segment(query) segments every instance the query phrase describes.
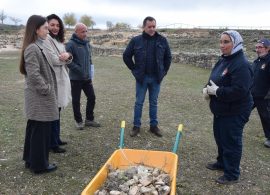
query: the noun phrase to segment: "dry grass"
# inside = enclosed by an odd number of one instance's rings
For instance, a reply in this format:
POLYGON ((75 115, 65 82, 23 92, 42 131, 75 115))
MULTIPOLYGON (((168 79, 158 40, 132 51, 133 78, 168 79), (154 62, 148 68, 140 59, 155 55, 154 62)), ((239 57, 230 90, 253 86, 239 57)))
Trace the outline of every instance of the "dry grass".
MULTIPOLYGON (((26 122, 23 116, 23 77, 18 74, 18 53, 0 53, 0 136, 0 194, 79 194, 89 182, 112 153, 118 147, 120 120, 126 120, 125 148, 171 151, 175 137, 178 124, 184 123, 184 132, 178 152, 179 158, 177 181, 177 194, 270 194, 270 181, 270 150, 263 146, 264 137, 256 111, 254 111, 244 131, 244 149, 241 164, 241 183, 230 186, 223 186, 216 184, 213 180, 223 173, 210 171, 204 168, 206 162, 214 160, 216 156, 216 148, 212 133, 212 117, 207 104, 202 98, 200 91, 209 74, 209 70, 202 69, 186 65, 173 64, 169 73, 162 84, 161 92, 159 100, 159 112, 160 126, 164 132, 164 138, 157 138, 148 132, 148 101, 146 101, 144 109, 142 131, 139 137, 134 138, 128 137, 128 131, 132 126, 135 82, 130 73, 120 58, 112 57, 101 58, 97 56, 93 59, 96 71, 94 83, 97 99, 95 117, 102 124, 101 128, 88 128, 83 131, 75 131, 71 106, 62 112, 62 139, 68 142, 66 154, 50 154, 50 162, 56 162, 59 168, 56 172, 40 175, 34 175, 24 168, 24 164, 22 160, 22 155, 26 122)), ((85 105, 85 97, 83 97, 82 106, 84 111, 85 105)))

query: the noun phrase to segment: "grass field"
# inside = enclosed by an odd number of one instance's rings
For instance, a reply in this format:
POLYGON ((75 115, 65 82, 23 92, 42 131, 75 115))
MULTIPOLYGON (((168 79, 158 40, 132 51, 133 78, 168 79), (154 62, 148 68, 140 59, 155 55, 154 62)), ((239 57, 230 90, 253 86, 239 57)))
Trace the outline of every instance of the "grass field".
MULTIPOLYGON (((209 75, 209 70, 198 68, 192 66, 179 64, 172 64, 170 71, 162 84, 159 100, 159 124, 164 133, 163 138, 158 138, 149 133, 148 101, 146 99, 142 121, 142 130, 139 137, 132 138, 128 136, 128 131, 132 126, 135 81, 123 63, 121 58, 113 57, 94 57, 95 73, 94 85, 97 98, 95 113, 96 118, 103 126, 99 128, 87 128, 83 131, 75 130, 72 112, 70 104, 61 114, 61 138, 68 142, 66 154, 56 154, 50 153, 50 162, 55 162, 58 166, 58 170, 50 174, 34 175, 25 168, 22 156, 26 121, 23 115, 23 104, 24 98, 23 93, 24 83, 23 78, 18 71, 19 52, 5 53, 1 52, 0 57, 0 194, 66 194, 71 195, 80 193, 118 146, 119 138, 120 120, 126 120, 125 148, 171 151, 175 137, 178 124, 183 123, 184 131, 177 154, 179 154, 177 182, 177 194, 270 194, 270 149, 263 147, 264 137, 257 111, 253 111, 249 121, 244 130, 244 144, 241 165, 241 183, 229 186, 218 185, 213 181, 223 173, 210 171, 205 168, 205 164, 209 161, 214 161, 216 156, 216 148, 212 131, 212 117, 207 104, 202 98, 201 90, 209 75)), ((82 97, 82 110, 84 114, 85 102, 85 97, 82 97)))

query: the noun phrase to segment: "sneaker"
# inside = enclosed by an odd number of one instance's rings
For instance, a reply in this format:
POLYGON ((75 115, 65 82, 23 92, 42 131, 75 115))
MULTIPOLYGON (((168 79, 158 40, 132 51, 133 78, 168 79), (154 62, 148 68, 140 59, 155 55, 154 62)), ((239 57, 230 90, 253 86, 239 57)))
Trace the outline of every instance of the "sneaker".
POLYGON ((222 166, 221 166, 216 162, 214 163, 208 163, 206 166, 207 169, 212 170, 216 170, 223 171, 224 170, 222 166))
POLYGON ((66 151, 66 150, 58 146, 56 147, 51 148, 52 152, 55 153, 65 153, 66 151))
POLYGON ((97 122, 93 120, 91 121, 92 120, 87 120, 86 118, 85 122, 85 126, 98 127, 102 126, 97 122))
POLYGON ((265 147, 270 148, 270 139, 267 139, 264 144, 265 147))
POLYGON ((138 135, 140 131, 140 127, 138 127, 134 126, 130 131, 130 136, 133 137, 138 135))
POLYGON ((84 125, 83 122, 76 122, 75 120, 75 125, 78 130, 83 130, 84 125))
POLYGON ((162 136, 161 130, 157 127, 159 126, 150 126, 150 132, 151 132, 157 136, 159 137, 163 137, 162 136))
POLYGON ((229 179, 223 175, 224 176, 222 176, 217 179, 216 180, 217 183, 225 185, 229 185, 232 184, 240 182, 239 181, 238 177, 237 179, 229 179))

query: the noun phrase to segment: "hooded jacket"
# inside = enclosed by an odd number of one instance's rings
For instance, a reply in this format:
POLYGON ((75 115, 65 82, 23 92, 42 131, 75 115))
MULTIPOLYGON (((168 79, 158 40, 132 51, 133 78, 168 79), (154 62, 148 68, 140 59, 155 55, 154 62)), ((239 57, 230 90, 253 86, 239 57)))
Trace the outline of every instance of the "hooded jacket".
POLYGON ((90 74, 90 65, 92 64, 91 55, 90 45, 88 40, 82 40, 77 37, 75 33, 74 33, 69 41, 66 45, 66 51, 71 53, 73 57, 73 61, 69 64, 67 65, 69 69, 69 74, 70 80, 87 80, 91 79, 90 74))

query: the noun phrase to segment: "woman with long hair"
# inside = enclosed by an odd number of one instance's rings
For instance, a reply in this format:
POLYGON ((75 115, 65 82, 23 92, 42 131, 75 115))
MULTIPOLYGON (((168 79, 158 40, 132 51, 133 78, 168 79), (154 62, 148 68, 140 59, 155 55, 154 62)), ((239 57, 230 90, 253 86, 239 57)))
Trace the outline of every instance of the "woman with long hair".
POLYGON ((20 71, 25 77, 25 85, 24 89, 25 97, 25 113, 27 120, 26 132, 23 156, 23 160, 25 161, 25 167, 30 169, 35 173, 41 173, 54 171, 58 167, 54 164, 49 164, 49 149, 52 121, 59 119, 59 113, 57 103, 57 90, 56 77, 51 63, 50 65, 50 56, 44 48, 44 41, 47 37, 48 31, 48 24, 45 17, 37 15, 32 15, 28 20, 26 26, 22 49, 22 52, 20 62, 20 71))

